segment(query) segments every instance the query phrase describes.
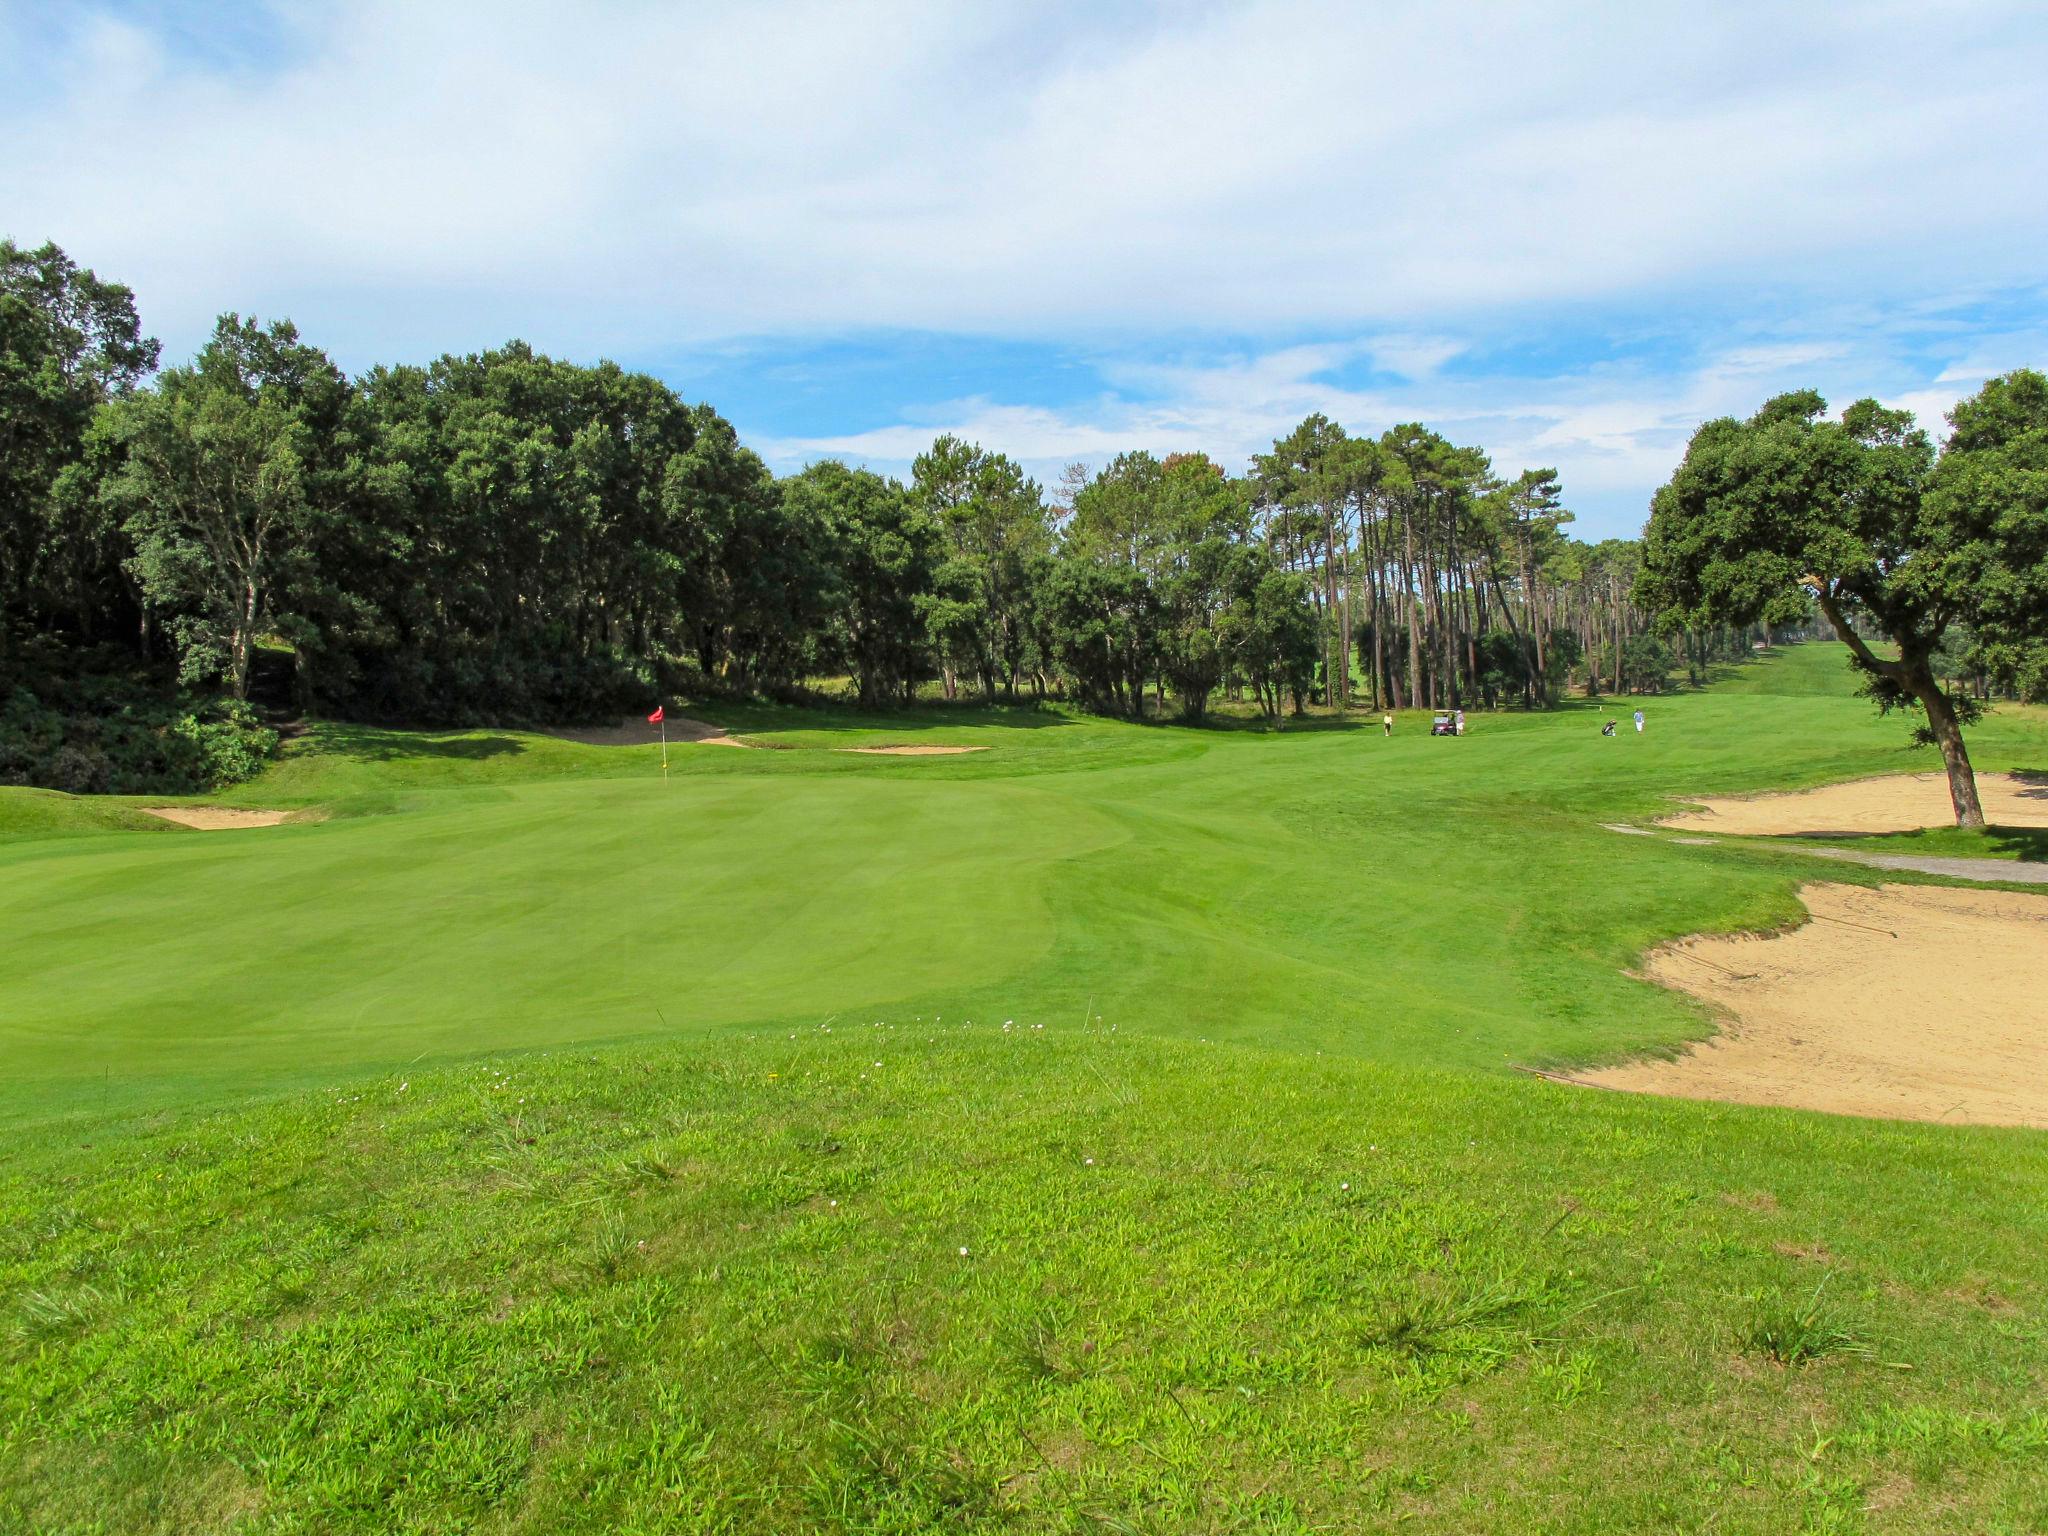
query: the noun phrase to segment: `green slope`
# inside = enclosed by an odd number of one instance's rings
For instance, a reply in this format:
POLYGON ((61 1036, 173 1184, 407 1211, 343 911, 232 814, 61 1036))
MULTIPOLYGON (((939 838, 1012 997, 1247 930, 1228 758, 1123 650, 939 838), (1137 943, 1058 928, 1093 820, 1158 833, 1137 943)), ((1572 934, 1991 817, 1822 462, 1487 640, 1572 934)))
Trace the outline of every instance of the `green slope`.
MULTIPOLYGON (((1603 830, 1681 799, 1930 766, 1849 690, 1839 648, 1807 646, 1739 670, 1709 693, 1647 701, 1648 734, 1599 737, 1603 708, 1480 718, 1463 741, 1321 723, 1280 733, 1122 726, 1039 712, 936 712, 902 721, 747 709, 728 722, 785 751, 675 748, 667 782, 651 749, 599 749, 505 731, 420 735, 322 726, 230 803, 326 809, 327 821, 224 834, 135 828, 133 807, 0 790, 0 1439, 0 1530, 49 1533, 857 1531, 2030 1532, 2048 1528, 2047 1139, 2034 1132, 1900 1125, 1596 1093, 1505 1072, 1507 1064, 1611 1054, 1699 1032, 1695 1011, 1623 973, 1640 948, 1677 931, 1788 917, 1800 878, 1878 878, 1773 849, 1687 847, 1603 830), (831 749, 887 739, 986 745, 969 757, 875 760, 831 749)), ((2006 709, 1972 733, 1983 767, 2048 768, 2048 715, 2006 709)))

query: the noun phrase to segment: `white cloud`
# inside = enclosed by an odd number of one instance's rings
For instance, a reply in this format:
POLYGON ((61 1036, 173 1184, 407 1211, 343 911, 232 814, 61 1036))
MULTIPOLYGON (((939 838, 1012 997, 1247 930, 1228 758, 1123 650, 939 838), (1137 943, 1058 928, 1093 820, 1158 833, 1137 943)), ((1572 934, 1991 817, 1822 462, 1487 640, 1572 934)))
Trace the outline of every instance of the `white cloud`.
POLYGON ((1442 362, 1431 317, 1715 282, 1814 282, 1963 261, 1985 282, 2031 273, 2048 218, 2034 189, 2048 182, 2048 33, 2021 3, 1804 11, 1763 3, 1677 11, 1620 4, 1349 5, 1291 0, 1107 9, 934 3, 500 6, 476 0, 358 0, 330 8, 275 11, 284 56, 271 67, 199 65, 136 24, 85 10, 15 68, 49 82, 0 110, 12 142, 35 146, 0 165, 0 202, 20 239, 50 236, 138 286, 158 327, 182 345, 223 306, 287 309, 343 351, 425 352, 520 331, 577 350, 873 325, 1033 335, 1384 325, 1419 338, 1384 366, 1422 378, 1442 362))
POLYGON ((349 366, 489 345, 515 333, 572 356, 708 354, 747 337, 815 338, 894 328, 1082 348, 1099 361, 1100 396, 1053 410, 990 378, 925 407, 884 400, 875 431, 768 439, 779 462, 830 452, 901 466, 944 427, 999 445, 1042 470, 1140 445, 1242 459, 1316 409, 1363 431, 1414 418, 1489 447, 1502 470, 1553 462, 1620 527, 1634 517, 1703 415, 1747 411, 1772 390, 1814 382, 1841 399, 1878 389, 1934 417, 1989 373, 2048 355, 2039 324, 1987 337, 1949 299, 2038 281, 2048 217, 2048 30, 2027 0, 1800 8, 1763 0, 1685 9, 1624 3, 1224 0, 1193 4, 764 0, 697 4, 364 0, 236 13, 271 46, 192 51, 220 17, 145 25, 170 13, 0 3, 0 186, 7 234, 47 239, 138 289, 146 319, 178 357, 224 308, 288 315, 349 366), (1659 333, 1691 336, 1677 363, 1635 363, 1605 330, 1624 312, 1659 333), (1504 333, 1590 337, 1569 357, 1515 363, 1504 333), (1219 357, 1217 337, 1295 338, 1219 357))

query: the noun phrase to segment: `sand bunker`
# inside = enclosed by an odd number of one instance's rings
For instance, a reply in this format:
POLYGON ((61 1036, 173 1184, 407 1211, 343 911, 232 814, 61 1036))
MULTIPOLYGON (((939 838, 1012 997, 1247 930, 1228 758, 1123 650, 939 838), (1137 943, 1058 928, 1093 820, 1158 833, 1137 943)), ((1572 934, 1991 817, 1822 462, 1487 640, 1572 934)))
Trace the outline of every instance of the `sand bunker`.
POLYGON ((988 750, 985 746, 928 745, 892 745, 845 748, 837 750, 868 755, 910 756, 956 755, 988 750))
MULTIPOLYGON (((1925 773, 1868 779, 1797 792, 1701 800, 1700 809, 1661 820, 1659 826, 1740 835, 1841 835, 1882 834, 1953 825, 1954 816, 1944 773, 1925 773)), ((2048 826, 2048 775, 1978 774, 1976 780, 1987 823, 2004 826, 2048 826)))
MULTIPOLYGON (((542 733, 556 738, 593 746, 627 746, 658 745, 663 739, 661 726, 638 717, 630 717, 611 727, 557 729, 542 733)), ((678 716, 668 718, 666 739, 670 745, 694 744, 747 748, 752 745, 735 737, 724 728, 703 721, 678 716)))
POLYGON ((144 813, 199 830, 219 830, 250 827, 266 827, 278 825, 288 820, 295 813, 278 810, 252 810, 217 807, 142 807, 144 813))
POLYGON ((1782 935, 1690 938, 1654 951, 1641 967, 1647 977, 1710 1002, 1728 1015, 1721 1032, 1673 1061, 1650 1060, 1576 1075, 1573 1080, 1627 1090, 1882 1117, 2048 1127, 2048 899, 2028 894, 1899 886, 1876 889, 1823 883, 1799 892, 1814 920, 1782 935))

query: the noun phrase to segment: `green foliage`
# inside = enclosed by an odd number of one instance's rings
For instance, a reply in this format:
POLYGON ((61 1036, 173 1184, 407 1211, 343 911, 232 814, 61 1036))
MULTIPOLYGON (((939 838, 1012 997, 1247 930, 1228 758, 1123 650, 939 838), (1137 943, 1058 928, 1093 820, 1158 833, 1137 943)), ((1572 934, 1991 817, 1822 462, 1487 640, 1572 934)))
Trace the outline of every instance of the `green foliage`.
POLYGON ((275 754, 279 739, 246 705, 229 698, 211 700, 184 694, 147 670, 124 665, 118 655, 71 653, 43 642, 25 647, 18 658, 22 664, 0 703, 0 785, 37 786, 77 794, 191 794, 223 787, 256 776, 275 754))
POLYGON ((358 386, 352 429, 367 445, 367 462, 351 515, 323 528, 322 585, 307 595, 304 622, 292 631, 306 701, 338 715, 379 720, 509 723, 613 719, 645 702, 687 665, 700 684, 735 692, 784 689, 814 664, 831 582, 820 562, 821 529, 787 511, 762 463, 713 410, 685 405, 660 381, 607 364, 579 368, 514 343, 492 352, 372 371, 358 386))
POLYGON ((866 709, 908 700, 927 668, 925 609, 940 554, 940 531, 935 520, 893 480, 827 459, 780 483, 789 522, 817 529, 825 564, 835 583, 823 604, 836 618, 825 659, 842 661, 852 669, 860 702, 866 709))
POLYGON ((1311 691, 1319 643, 1309 586, 1299 579, 1281 581, 1271 549, 1255 532, 1247 487, 1200 455, 1176 455, 1162 462, 1146 452, 1121 455, 1076 494, 1046 603, 1053 656, 1092 709, 1140 717, 1149 683, 1171 689, 1184 720, 1202 721, 1214 693, 1227 686, 1249 688, 1269 718, 1279 715, 1281 690, 1292 686, 1298 700, 1311 691))
POLYGON ((961 675, 979 681, 984 699, 992 703, 1000 690, 1011 699, 1027 663, 1035 659, 1032 587, 1053 544, 1052 530, 1040 488, 1007 456, 943 435, 914 464, 911 494, 917 508, 931 518, 939 532, 941 553, 924 607, 927 631, 937 649, 950 698, 961 675))
MULTIPOLYGON (((0 238, 0 484, 0 616, 71 621, 90 633, 108 618, 126 616, 118 584, 118 553, 102 520, 96 516, 85 443, 95 409, 132 391, 155 364, 158 343, 142 336, 130 290, 78 267, 53 244, 30 251, 0 238)), ((13 634, 0 623, 0 664, 13 634)))
MULTIPOLYGON (((1959 825, 1982 825, 1961 727, 1971 722, 1972 702, 1941 687, 1932 663, 1951 625, 1982 621, 1990 571, 2007 569, 2021 542, 1996 526, 2004 495, 1969 494, 1962 471, 1948 474, 1949 492, 1930 491, 1939 483, 1934 445, 1909 414, 1861 399, 1832 422, 1818 393, 1803 391, 1774 398, 1746 422, 1723 418, 1699 428, 1679 469, 1654 498, 1636 598, 1692 623, 1782 620, 1805 588, 1847 645, 1881 711, 1912 707, 1926 712, 1923 740, 1943 747, 1959 825), (1895 655, 1879 655, 1860 637, 1858 622, 1868 623, 1891 642, 1895 655)), ((2042 540, 2048 552, 2048 511, 2042 512, 2042 540)))
POLYGON ((1968 540, 1963 552, 1972 593, 1970 669, 1987 672, 2031 699, 2048 699, 2048 377, 2034 370, 2020 370, 1991 380, 1950 414, 1954 429, 1928 495, 1929 512, 1968 540))
POLYGON ((1632 692, 1661 693, 1668 686, 1675 659, 1668 645, 1655 633, 1644 633, 1630 638, 1623 647, 1622 678, 1624 687, 1632 692))
POLYGON ((147 605, 177 640, 181 682, 202 686, 224 681, 236 699, 246 699, 253 649, 281 612, 279 597, 314 559, 313 536, 328 461, 344 449, 336 434, 347 402, 347 383, 322 353, 302 343, 288 321, 267 326, 227 314, 191 367, 167 369, 154 387, 108 407, 100 424, 115 464, 102 493, 123 518, 135 551, 126 563, 147 605))

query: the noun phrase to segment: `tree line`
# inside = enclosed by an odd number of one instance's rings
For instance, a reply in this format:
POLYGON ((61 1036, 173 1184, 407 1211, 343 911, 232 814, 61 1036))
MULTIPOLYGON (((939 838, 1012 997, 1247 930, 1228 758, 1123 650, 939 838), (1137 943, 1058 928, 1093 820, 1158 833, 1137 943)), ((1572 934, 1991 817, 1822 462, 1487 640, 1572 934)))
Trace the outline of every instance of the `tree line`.
POLYGON ((161 668, 213 724, 254 730, 243 703, 266 687, 298 709, 347 718, 418 723, 545 723, 614 715, 670 688, 782 694, 817 676, 846 675, 866 706, 905 701, 935 681, 949 698, 1068 698, 1100 711, 1202 718, 1220 695, 1277 716, 1311 702, 1406 706, 1549 701, 1580 666, 1588 687, 1660 686, 1669 664, 1627 594, 1634 543, 1572 541, 1554 471, 1498 480, 1483 453, 1411 424, 1368 440, 1316 415, 1238 476, 1202 455, 1123 454, 1094 474, 1076 465, 1051 495, 1002 452, 941 436, 906 482, 828 460, 778 479, 720 415, 645 374, 554 360, 522 344, 348 376, 289 324, 225 314, 194 359, 163 368, 126 288, 78 267, 60 250, 0 244, 0 672, 14 737, 103 731, 108 710, 48 704, 55 682, 161 668))
MULTIPOLYGON (((1124 453, 1097 470, 1072 465, 1050 493, 1005 454, 946 435, 916 460, 907 482, 830 460, 778 479, 718 413, 645 374, 551 359, 522 344, 348 376, 289 324, 226 314, 192 360, 163 368, 127 290, 73 264, 59 248, 0 248, 0 779, 118 788, 165 776, 231 777, 265 748, 249 699, 335 717, 418 724, 542 724, 612 717, 672 690, 787 696, 817 677, 845 676, 866 707, 908 702, 924 687, 983 701, 1062 698, 1111 714, 1203 719, 1219 698, 1277 717, 1308 707, 1545 707, 1565 692, 1654 691, 1815 616, 1876 625, 1912 656, 1949 654, 1968 625, 1968 666, 2022 687, 2030 654, 2011 616, 2032 590, 2001 586, 2003 608, 1948 599, 1916 630, 1872 586, 1916 533, 1864 529, 1870 568, 1758 547, 1750 503, 1833 496, 1838 518, 1869 520, 1878 479, 1894 520, 1928 517, 1892 506, 1915 475, 1946 487, 1924 506, 1961 506, 1964 462, 1983 464, 1975 425, 1935 468, 1933 447, 1890 417, 1818 424, 1818 398, 1772 403, 1752 424, 1709 423, 1655 508, 1646 540, 1578 541, 1555 470, 1498 475, 1484 452, 1411 422, 1368 437, 1314 414, 1236 475, 1202 454, 1124 453), (1763 441, 1797 462, 1757 489, 1763 441)), ((1927 707, 1918 671, 1892 690, 1927 707)))

